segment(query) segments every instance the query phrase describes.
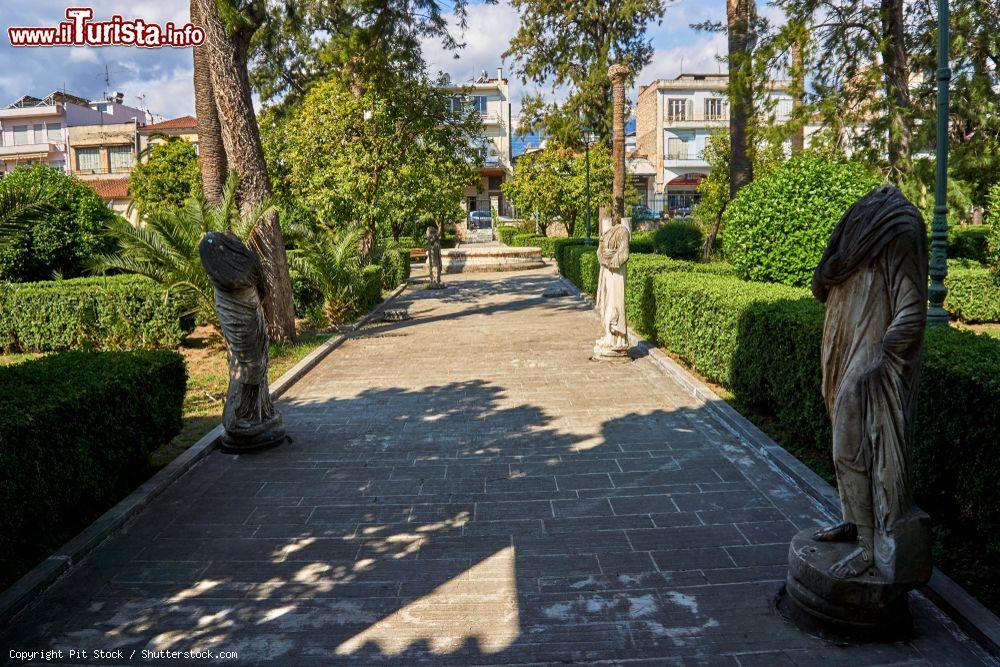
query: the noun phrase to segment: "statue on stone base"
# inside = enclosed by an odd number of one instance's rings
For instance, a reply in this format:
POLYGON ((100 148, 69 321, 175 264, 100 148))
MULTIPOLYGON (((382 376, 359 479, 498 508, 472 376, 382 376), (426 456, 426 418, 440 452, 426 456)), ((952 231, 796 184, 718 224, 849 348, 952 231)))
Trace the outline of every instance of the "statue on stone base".
POLYGON ((627 359, 629 347, 625 303, 626 266, 629 255, 630 233, 628 226, 624 222, 614 223, 608 220, 599 240, 597 254, 600 270, 596 299, 596 308, 601 318, 604 335, 595 343, 593 360, 627 359))
POLYGON ((281 416, 272 405, 267 376, 269 361, 268 342, 261 302, 268 291, 259 257, 234 235, 220 232, 210 232, 200 241, 199 252, 202 263, 214 288, 216 310, 227 348, 230 377, 223 415, 223 446, 234 451, 249 451, 278 444, 286 439, 281 416))
POLYGON ((439 289, 444 287, 441 279, 442 269, 441 244, 437 227, 432 225, 426 228, 427 246, 427 263, 429 278, 428 288, 433 289, 439 289))
POLYGON ((926 583, 931 573, 928 517, 913 505, 910 475, 910 455, 927 306, 928 256, 925 225, 918 210, 894 187, 880 187, 861 199, 844 214, 834 231, 812 281, 813 294, 826 304, 822 349, 823 394, 832 424, 834 461, 843 513, 842 523, 817 531, 802 531, 792 540, 787 591, 797 604, 815 616, 852 626, 879 627, 905 611, 905 592, 926 583))

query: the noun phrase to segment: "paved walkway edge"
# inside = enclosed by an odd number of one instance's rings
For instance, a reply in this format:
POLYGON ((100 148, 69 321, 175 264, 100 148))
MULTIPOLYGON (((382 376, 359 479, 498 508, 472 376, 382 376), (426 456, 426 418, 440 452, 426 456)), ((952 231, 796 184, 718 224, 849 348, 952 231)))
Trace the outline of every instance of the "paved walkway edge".
MULTIPOLYGON (((108 537, 144 508, 175 481, 190 470, 215 448, 223 433, 223 427, 220 423, 153 476, 0 594, 0 625, 5 624, 22 610, 39 594, 74 565, 80 562, 108 537)), ((335 335, 318 346, 272 384, 270 393, 275 400, 279 397, 363 325, 370 321, 406 289, 408 281, 401 284, 371 311, 346 328, 348 332, 335 335)))
MULTIPOLYGON (((631 330, 629 334, 630 343, 697 399, 747 446, 773 465, 817 502, 832 519, 840 515, 839 499, 835 488, 782 447, 652 342, 640 338, 631 330)), ((921 591, 965 631, 994 656, 1000 656, 1000 618, 987 608, 952 579, 935 567, 930 581, 921 591)), ((594 300, 560 274, 560 279, 570 292, 591 306, 594 300)))

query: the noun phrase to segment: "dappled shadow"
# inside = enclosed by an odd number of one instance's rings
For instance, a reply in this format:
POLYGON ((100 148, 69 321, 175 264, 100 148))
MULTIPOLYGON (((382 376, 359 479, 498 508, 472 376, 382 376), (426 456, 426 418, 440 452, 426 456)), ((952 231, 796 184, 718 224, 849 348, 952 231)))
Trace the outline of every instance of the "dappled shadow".
MULTIPOLYGON (((788 539, 795 530, 816 523, 813 504, 725 431, 705 409, 693 406, 662 378, 654 386, 645 361, 610 366, 583 362, 552 378, 513 373, 506 382, 476 379, 411 386, 400 380, 332 398, 322 383, 339 377, 319 374, 279 403, 294 442, 250 457, 213 452, 1 634, 4 648, 123 648, 122 664, 142 664, 131 650, 236 651, 239 662, 287 664, 480 664, 648 659, 680 661, 740 653, 762 661, 828 649, 772 615, 769 602, 783 580, 788 539), (516 386, 528 376, 539 384, 528 392, 516 386), (662 399, 642 393, 662 390, 662 399)), ((859 664, 913 661, 927 657, 911 642, 852 652, 859 664)), ((935 647, 955 642, 929 615, 917 615, 918 627, 935 647)), ((392 332, 399 322, 359 332, 362 337, 392 332)), ((485 300, 447 318, 495 306, 485 300)), ((567 308, 548 298, 535 309, 567 308)), ((533 289, 552 285, 549 280, 523 283, 533 289)))

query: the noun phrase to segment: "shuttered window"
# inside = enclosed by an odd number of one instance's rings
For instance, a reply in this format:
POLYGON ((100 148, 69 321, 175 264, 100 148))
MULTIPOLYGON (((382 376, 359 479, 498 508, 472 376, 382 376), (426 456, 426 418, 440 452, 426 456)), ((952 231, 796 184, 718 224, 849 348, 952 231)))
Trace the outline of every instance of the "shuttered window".
POLYGON ((76 150, 77 166, 78 171, 99 171, 101 166, 100 153, 100 148, 81 148, 76 150))
POLYGON ((111 146, 109 150, 111 171, 126 171, 131 169, 134 164, 134 160, 131 146, 111 146))

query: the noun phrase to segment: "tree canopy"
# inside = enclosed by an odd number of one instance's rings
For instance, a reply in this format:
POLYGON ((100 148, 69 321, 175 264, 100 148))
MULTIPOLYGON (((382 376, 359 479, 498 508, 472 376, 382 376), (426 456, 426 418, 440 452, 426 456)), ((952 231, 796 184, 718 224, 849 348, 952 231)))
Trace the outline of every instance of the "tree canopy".
POLYGON ((178 138, 173 140, 152 145, 145 160, 135 165, 131 173, 129 183, 129 192, 140 215, 151 213, 157 208, 164 207, 181 208, 192 195, 200 191, 200 171, 197 151, 192 143, 183 139, 178 138))

